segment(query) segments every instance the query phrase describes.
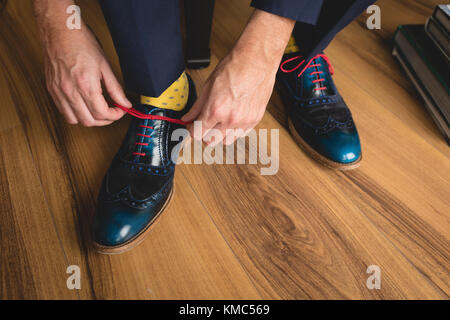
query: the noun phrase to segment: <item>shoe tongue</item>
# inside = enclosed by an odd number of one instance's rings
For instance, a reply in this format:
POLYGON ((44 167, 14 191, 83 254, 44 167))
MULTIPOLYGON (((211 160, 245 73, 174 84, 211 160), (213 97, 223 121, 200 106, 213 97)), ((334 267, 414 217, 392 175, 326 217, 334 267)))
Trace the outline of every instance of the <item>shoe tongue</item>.
POLYGON ((331 96, 336 94, 330 82, 330 78, 329 74, 328 65, 326 61, 323 58, 319 57, 312 60, 308 68, 305 69, 301 77, 303 78, 303 98, 309 99, 322 98, 326 96, 331 96))

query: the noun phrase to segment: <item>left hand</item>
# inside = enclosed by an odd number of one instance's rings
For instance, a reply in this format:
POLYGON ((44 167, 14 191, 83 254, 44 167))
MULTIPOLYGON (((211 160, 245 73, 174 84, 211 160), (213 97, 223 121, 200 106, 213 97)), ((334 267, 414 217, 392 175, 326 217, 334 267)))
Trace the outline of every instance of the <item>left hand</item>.
POLYGON ((202 121, 202 132, 194 132, 194 124, 189 124, 187 128, 194 139, 199 140, 204 139, 207 144, 215 145, 221 142, 231 144, 240 136, 244 136, 259 123, 263 116, 267 105, 272 93, 279 64, 294 24, 292 20, 273 15, 262 11, 256 10, 244 32, 236 45, 228 55, 221 61, 205 83, 203 90, 193 107, 181 120, 188 122, 197 121, 202 121), (222 140, 211 141, 214 136, 211 129, 218 129, 222 134, 222 140), (238 131, 231 132, 226 129, 241 129, 238 131))
POLYGON ((187 128, 196 140, 204 138, 206 143, 214 145, 223 142, 230 145, 238 137, 228 131, 228 140, 226 129, 240 129, 238 136, 243 136, 258 124, 262 118, 272 93, 277 69, 260 63, 255 58, 250 56, 245 52, 232 52, 217 66, 204 85, 203 90, 190 112, 181 119, 186 122, 197 121, 202 121, 202 133, 194 133, 193 124, 189 124, 187 128), (211 129, 218 129, 222 134, 222 141, 210 141, 208 133, 211 129))

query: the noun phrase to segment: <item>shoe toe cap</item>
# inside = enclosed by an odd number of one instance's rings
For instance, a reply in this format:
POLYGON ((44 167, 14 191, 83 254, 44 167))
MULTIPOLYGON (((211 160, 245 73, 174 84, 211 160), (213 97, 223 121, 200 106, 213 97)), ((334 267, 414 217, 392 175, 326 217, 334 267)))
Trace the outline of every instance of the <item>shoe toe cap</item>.
POLYGON ((94 241, 98 244, 109 247, 122 245, 136 236, 146 227, 153 217, 152 211, 146 210, 136 210, 122 205, 106 204, 104 203, 99 206, 96 217, 94 221, 94 228, 93 233, 94 237, 94 241))
POLYGON ((360 158, 361 154, 361 147, 359 138, 356 130, 352 132, 342 132, 338 131, 332 132, 324 136, 319 142, 319 148, 321 153, 332 161, 345 164, 351 163, 356 161, 360 158))

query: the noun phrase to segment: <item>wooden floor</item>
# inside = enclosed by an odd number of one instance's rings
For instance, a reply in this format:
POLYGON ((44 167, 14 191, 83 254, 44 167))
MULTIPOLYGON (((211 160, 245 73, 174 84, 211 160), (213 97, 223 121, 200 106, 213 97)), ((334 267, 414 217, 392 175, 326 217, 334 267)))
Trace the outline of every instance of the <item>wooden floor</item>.
MULTIPOLYGON (((115 256, 105 256, 94 253, 89 246, 89 222, 101 180, 126 130, 129 118, 107 127, 87 128, 66 125, 56 111, 45 89, 42 67, 42 58, 29 0, 10 0, 0 19, 0 299, 118 299, 321 299, 448 299, 450 292, 449 261, 450 219, 450 150, 425 111, 422 102, 391 55, 393 33, 397 24, 424 23, 438 0, 381 0, 382 30, 371 31, 366 28, 364 15, 339 34, 326 51, 336 69, 335 82, 352 110, 362 139, 364 159, 360 168, 350 172, 334 172, 315 163, 298 148, 288 133, 282 104, 275 91, 265 116, 257 128, 280 129, 280 170, 275 176, 260 176, 260 165, 179 165, 176 175, 176 193, 173 201, 144 243, 131 252, 115 256), (381 290, 369 290, 366 286, 368 265, 379 265, 382 273, 381 290), (66 269, 70 264, 81 267, 81 290, 68 290, 66 269)), ((213 65, 205 70, 190 72, 199 88, 217 62, 229 51, 252 11, 246 0, 217 0, 212 43, 213 65)), ((98 35, 118 74, 119 68, 110 37, 98 6, 95 1, 80 1, 83 15, 98 35)))

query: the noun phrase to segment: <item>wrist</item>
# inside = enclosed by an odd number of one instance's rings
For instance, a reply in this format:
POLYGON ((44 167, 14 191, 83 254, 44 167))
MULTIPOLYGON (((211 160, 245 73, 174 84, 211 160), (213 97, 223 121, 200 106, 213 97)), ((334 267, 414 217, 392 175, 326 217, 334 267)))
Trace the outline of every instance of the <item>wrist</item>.
POLYGON ((68 17, 67 10, 68 7, 76 3, 72 0, 60 0, 56 1, 50 0, 34 0, 33 3, 34 12, 36 19, 38 27, 39 32, 43 41, 49 41, 54 38, 58 38, 59 36, 67 31, 74 31, 72 30, 68 30, 66 25, 68 17))
POLYGON ((289 19, 259 10, 255 10, 254 14, 251 17, 248 24, 240 37, 233 50, 235 54, 247 56, 249 55, 259 63, 271 68, 279 69, 278 67, 295 24, 295 20, 289 19))

